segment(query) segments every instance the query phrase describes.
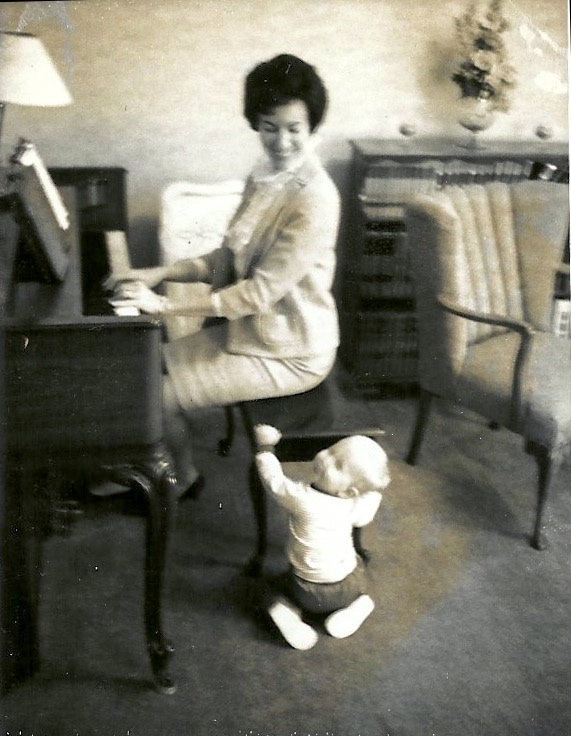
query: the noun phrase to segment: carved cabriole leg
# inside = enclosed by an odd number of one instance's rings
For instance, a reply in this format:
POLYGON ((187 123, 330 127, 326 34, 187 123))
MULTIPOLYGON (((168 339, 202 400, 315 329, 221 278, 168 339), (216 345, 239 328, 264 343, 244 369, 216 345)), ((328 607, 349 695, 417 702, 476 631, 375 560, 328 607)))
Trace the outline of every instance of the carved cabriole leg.
POLYGON ((145 621, 147 641, 156 688, 167 695, 176 692, 176 686, 167 672, 169 660, 174 650, 172 643, 163 636, 161 618, 161 606, 165 564, 173 513, 176 503, 176 480, 170 459, 163 448, 158 448, 149 467, 151 480, 151 485, 142 489, 147 492, 149 501, 149 512, 147 520, 145 611, 145 621))
POLYGON ((256 464, 252 462, 249 469, 249 490, 255 517, 257 533, 257 543, 256 552, 247 565, 245 570, 247 574, 253 577, 261 576, 262 570, 263 562, 267 549, 267 501, 265 491, 258 475, 256 464))
POLYGON ((169 661, 174 651, 173 644, 163 636, 161 613, 162 590, 170 527, 176 503, 176 481, 170 458, 163 445, 158 445, 141 464, 116 466, 109 468, 114 478, 122 483, 139 488, 146 496, 148 503, 145 568, 145 598, 144 611, 146 638, 156 690, 164 694, 173 694, 177 689, 168 672, 169 661))
POLYGON ((561 455, 552 453, 550 449, 540 445, 529 443, 526 449, 535 456, 538 467, 538 491, 537 506, 534 530, 531 542, 531 546, 538 550, 542 550, 546 548, 548 544, 545 533, 547 524, 546 514, 548 510, 548 502, 551 484, 552 480, 555 476, 562 460, 561 455))
POLYGON ((370 562, 371 556, 368 550, 363 547, 362 540, 362 527, 354 527, 352 533, 354 547, 358 555, 360 556, 366 566, 370 562))
POLYGON ((424 435, 430 411, 432 398, 432 394, 424 389, 421 389, 419 400, 418 410, 416 422, 410 447, 406 460, 407 464, 414 465, 418 456, 424 435))
POLYGON ((45 535, 36 494, 41 490, 37 475, 29 471, 21 457, 9 453, 6 460, 5 487, 6 491, 0 521, 2 536, 0 552, 2 563, 0 576, 2 605, 0 613, 1 639, 0 685, 3 693, 34 674, 39 666, 38 607, 38 596, 42 557, 42 540, 45 535))
POLYGON ((226 436, 219 441, 217 451, 220 456, 225 457, 229 455, 234 440, 236 427, 234 411, 232 405, 224 407, 226 423, 226 436))

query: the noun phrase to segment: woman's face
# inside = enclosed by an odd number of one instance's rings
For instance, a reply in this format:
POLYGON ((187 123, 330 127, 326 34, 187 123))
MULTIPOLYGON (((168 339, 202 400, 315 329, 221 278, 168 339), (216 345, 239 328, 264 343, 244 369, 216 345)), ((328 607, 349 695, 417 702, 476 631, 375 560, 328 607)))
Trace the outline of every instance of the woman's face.
POLYGON ((288 103, 274 108, 270 114, 260 114, 258 120, 258 130, 263 148, 270 159, 276 171, 282 171, 292 167, 306 155, 311 135, 308 111, 305 103, 300 100, 293 100, 288 103))

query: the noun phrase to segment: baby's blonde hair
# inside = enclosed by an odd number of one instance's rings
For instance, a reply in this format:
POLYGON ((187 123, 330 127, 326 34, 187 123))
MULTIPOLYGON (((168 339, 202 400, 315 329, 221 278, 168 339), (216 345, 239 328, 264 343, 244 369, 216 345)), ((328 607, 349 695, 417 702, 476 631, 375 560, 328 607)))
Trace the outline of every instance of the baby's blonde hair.
POLYGON ((360 492, 384 489, 388 482, 388 458, 384 450, 377 442, 370 438, 362 435, 354 435, 340 440, 336 445, 344 447, 348 450, 350 461, 357 475, 354 487, 360 492))

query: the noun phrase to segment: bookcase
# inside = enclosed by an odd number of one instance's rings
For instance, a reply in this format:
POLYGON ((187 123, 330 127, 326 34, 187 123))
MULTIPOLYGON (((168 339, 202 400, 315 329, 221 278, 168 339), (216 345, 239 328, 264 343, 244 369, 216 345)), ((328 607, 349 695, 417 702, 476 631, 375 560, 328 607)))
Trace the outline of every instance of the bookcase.
MULTIPOLYGON (((414 195, 452 184, 482 183, 491 180, 512 181, 537 178, 568 182, 569 158, 567 146, 563 143, 487 141, 483 148, 464 148, 449 141, 414 139, 394 141, 375 139, 352 140, 352 173, 346 234, 340 259, 340 288, 339 292, 341 331, 340 357, 353 385, 362 388, 389 385, 413 386, 416 382, 418 357, 414 292, 410 263, 411 243, 406 232, 405 209, 407 200, 414 195)), ((557 288, 563 295, 568 292, 568 276, 557 288)))

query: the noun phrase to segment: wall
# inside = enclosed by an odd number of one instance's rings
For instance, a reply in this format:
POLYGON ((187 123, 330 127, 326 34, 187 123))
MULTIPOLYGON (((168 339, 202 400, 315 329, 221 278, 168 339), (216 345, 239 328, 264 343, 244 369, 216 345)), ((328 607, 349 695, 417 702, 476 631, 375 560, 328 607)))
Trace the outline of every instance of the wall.
MULTIPOLYGON (((259 151, 258 141, 241 114, 243 74, 259 61, 284 51, 298 54, 318 67, 330 90, 331 102, 327 121, 321 132, 321 153, 341 187, 345 190, 350 150, 347 140, 358 136, 398 137, 401 123, 413 124, 417 136, 463 136, 456 120, 457 87, 449 79, 453 61, 454 19, 468 4, 461 0, 139 0, 83 0, 79 2, 1 3, 0 26, 3 30, 24 30, 41 36, 69 84, 75 103, 67 108, 8 108, 5 118, 2 153, 8 155, 20 134, 34 141, 48 165, 120 165, 130 170, 128 191, 132 239, 143 262, 152 251, 160 191, 167 182, 183 178, 209 180, 244 176, 259 151)), ((549 125, 556 140, 568 140, 567 95, 567 0, 506 0, 506 9, 513 23, 507 38, 518 69, 518 86, 511 111, 499 117, 485 136, 520 140, 533 139, 536 126, 549 125)))

